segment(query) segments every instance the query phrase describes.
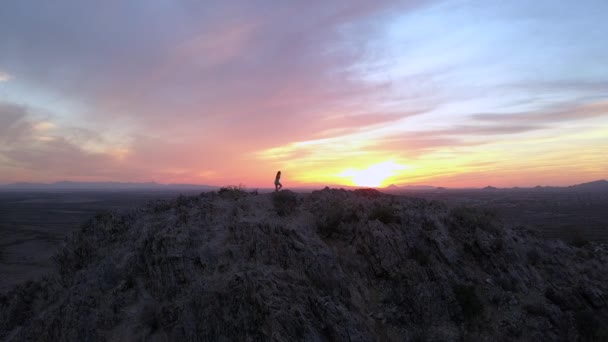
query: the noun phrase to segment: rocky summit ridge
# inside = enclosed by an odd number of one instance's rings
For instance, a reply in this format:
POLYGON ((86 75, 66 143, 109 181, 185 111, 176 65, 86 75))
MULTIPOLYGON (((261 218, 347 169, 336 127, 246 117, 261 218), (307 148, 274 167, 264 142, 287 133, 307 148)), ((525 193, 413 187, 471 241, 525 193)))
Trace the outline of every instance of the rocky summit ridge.
POLYGON ((190 197, 182 196, 170 201, 156 201, 128 212, 102 212, 82 226, 56 255, 56 271, 42 280, 24 284, 0 296, 0 341, 263 341, 506 341, 591 341, 608 339, 608 253, 604 245, 590 244, 580 248, 555 240, 546 240, 529 231, 505 226, 492 213, 463 208, 450 209, 440 203, 413 198, 385 195, 374 190, 343 191, 328 188, 305 195, 286 191, 270 194, 249 193, 234 187, 190 197))

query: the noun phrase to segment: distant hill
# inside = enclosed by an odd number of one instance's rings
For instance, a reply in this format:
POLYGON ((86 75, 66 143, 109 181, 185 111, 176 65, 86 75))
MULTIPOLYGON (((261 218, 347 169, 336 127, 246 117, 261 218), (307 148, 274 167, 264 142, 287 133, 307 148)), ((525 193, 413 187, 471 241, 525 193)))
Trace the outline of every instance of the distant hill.
POLYGON ((585 191, 589 191, 593 192, 600 191, 608 191, 608 181, 606 180, 599 180, 597 181, 596 181, 575 185, 568 187, 568 188, 572 190, 585 191))
MULTIPOLYGON (((161 184, 154 182, 83 182, 61 181, 52 183, 38 183, 20 182, 4 185, 0 185, 0 191, 112 191, 127 190, 158 191, 169 190, 173 191, 186 190, 196 190, 207 191, 216 190, 221 187, 216 186, 193 184, 161 184)), ((509 188, 498 188, 490 185, 483 188, 477 188, 477 190, 522 190, 532 189, 546 191, 562 190, 587 191, 597 192, 600 191, 608 191, 608 180, 599 180, 597 181, 574 185, 566 187, 546 186, 537 186, 533 188, 523 188, 519 187, 509 188)), ((410 185, 400 186, 393 184, 379 190, 390 192, 407 191, 448 190, 476 190, 475 188, 447 188, 427 185, 410 185)), ((312 186, 295 187, 293 189, 298 191, 309 192, 319 188, 312 186)), ((356 189, 361 187, 340 185, 339 187, 347 189, 356 189)), ((264 190, 270 192, 270 188, 264 190)))
POLYGON ((434 190, 438 188, 434 186, 424 185, 414 185, 398 186, 394 184, 392 184, 384 188, 384 190, 390 190, 388 191, 395 190, 434 190))
POLYGON ((349 191, 329 188, 304 195, 286 191, 258 195, 235 189, 159 201, 122 213, 102 212, 81 227, 55 256, 56 272, 45 279, 24 284, 0 295, 0 341, 416 341, 605 341, 608 336, 608 246, 594 244, 580 248, 541 238, 536 234, 504 225, 489 212, 460 207, 451 209, 439 203, 409 197, 389 196, 372 189, 349 191))
POLYGON ((81 182, 61 181, 53 183, 33 183, 21 182, 10 184, 0 186, 0 191, 108 191, 131 190, 181 190, 210 190, 219 188, 214 186, 190 184, 161 184, 153 182, 145 182, 141 183, 133 182, 81 182))

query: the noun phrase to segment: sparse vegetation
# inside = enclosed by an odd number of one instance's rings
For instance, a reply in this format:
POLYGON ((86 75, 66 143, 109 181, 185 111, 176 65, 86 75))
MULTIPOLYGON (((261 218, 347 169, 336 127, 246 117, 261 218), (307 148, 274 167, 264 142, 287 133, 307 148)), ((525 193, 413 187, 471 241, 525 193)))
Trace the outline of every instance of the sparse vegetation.
POLYGON ((54 257, 54 261, 58 267, 59 274, 61 275, 61 279, 70 279, 78 271, 89 264, 92 261, 95 254, 95 246, 92 245, 89 240, 79 234, 71 239, 54 257))
POLYGON ((532 303, 524 305, 524 310, 528 313, 535 316, 541 316, 539 317, 547 316, 548 313, 544 306, 540 303, 532 303))
POLYGON ((453 288, 454 294, 462 310, 462 312, 466 320, 471 320, 482 314, 484 310, 483 304, 479 298, 476 292, 476 288, 471 285, 455 285, 453 288))
POLYGON ((275 211, 280 216, 287 216, 295 211, 298 203, 298 199, 296 194, 289 190, 281 190, 272 194, 272 198, 275 211))
POLYGON ((338 199, 334 199, 325 203, 319 210, 316 215, 317 231, 323 236, 329 237, 339 233, 343 225, 360 221, 355 208, 338 199))
POLYGON ((534 249, 529 249, 527 253, 528 262, 533 265, 537 265, 541 259, 541 256, 537 249, 536 249, 532 248, 534 249))
POLYGON ((418 262, 421 266, 425 267, 429 265, 429 254, 416 246, 415 246, 411 248, 410 253, 411 258, 412 258, 418 262))
POLYGON ((148 203, 147 206, 152 213, 163 213, 174 208, 173 204, 169 201, 165 200, 156 200, 148 203))
POLYGON ((175 202, 178 208, 183 207, 190 206, 193 202, 196 197, 184 196, 186 195, 181 194, 176 198, 175 202))
POLYGON ((504 291, 513 292, 517 290, 517 285, 515 280, 507 274, 501 274, 498 279, 498 284, 504 291))
POLYGON ((153 333, 157 331, 161 326, 161 318, 162 320, 160 309, 158 303, 148 303, 143 306, 140 315, 140 319, 143 327, 147 328, 149 333, 153 333))
POLYGON ((236 199, 247 196, 247 192, 245 187, 244 184, 239 184, 238 186, 234 185, 230 185, 228 186, 222 187, 218 190, 218 194, 223 198, 230 199, 236 199))
POLYGON ((582 248, 588 245, 589 245, 590 241, 579 234, 576 234, 569 242, 571 245, 580 248, 582 248))
POLYGON ((401 223, 401 220, 394 207, 387 203, 377 203, 371 210, 369 216, 369 220, 378 220, 384 224, 397 223, 401 223))
POLYGON ((376 198, 381 197, 386 195, 375 189, 357 189, 353 191, 354 194, 358 196, 370 198, 376 198))
POLYGON ((496 212, 486 209, 477 209, 466 207, 457 207, 450 210, 450 217, 453 223, 460 227, 468 229, 474 229, 479 228, 488 231, 496 232, 497 217, 496 212))
POLYGON ((36 282, 0 296, 0 340, 60 340, 64 341, 116 339, 137 340, 312 340, 316 339, 365 341, 374 340, 493 340, 543 337, 555 341, 567 335, 585 341, 606 339, 602 324, 606 319, 604 294, 608 292, 607 253, 599 246, 583 249, 567 248, 561 243, 544 241, 538 236, 506 226, 475 210, 449 212, 446 207, 422 200, 329 189, 306 195, 284 191, 254 196, 234 188, 198 196, 176 198, 163 202, 163 210, 155 211, 149 206, 123 214, 108 212, 95 216, 70 238, 57 256, 58 272, 43 282, 36 282), (498 230, 481 229, 488 222, 498 230), (127 336, 106 335, 125 331, 127 336))
POLYGON ((575 321, 580 337, 580 341, 608 341, 608 326, 606 326, 606 319, 608 319, 608 314, 600 315, 588 309, 584 309, 576 312, 575 317, 575 321))
POLYGON ((431 230, 435 230, 437 227, 435 223, 432 219, 428 217, 424 217, 422 220, 422 228, 429 231, 431 230))

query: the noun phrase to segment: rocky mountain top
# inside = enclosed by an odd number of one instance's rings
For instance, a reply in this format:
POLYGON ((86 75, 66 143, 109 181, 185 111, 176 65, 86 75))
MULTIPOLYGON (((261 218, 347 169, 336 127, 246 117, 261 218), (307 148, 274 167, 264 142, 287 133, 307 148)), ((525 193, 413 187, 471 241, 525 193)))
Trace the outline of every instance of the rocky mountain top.
POLYGON ((194 196, 154 202, 126 213, 103 212, 82 226, 56 255, 57 272, 38 282, 31 282, 0 296, 0 339, 8 341, 100 341, 129 340, 162 341, 434 341, 549 340, 588 341, 608 339, 608 251, 604 245, 589 244, 581 249, 558 241, 544 240, 532 232, 508 227, 490 213, 465 208, 449 209, 441 203, 412 198, 385 195, 374 190, 343 191, 328 188, 305 195, 285 191, 262 195, 231 188, 194 196))

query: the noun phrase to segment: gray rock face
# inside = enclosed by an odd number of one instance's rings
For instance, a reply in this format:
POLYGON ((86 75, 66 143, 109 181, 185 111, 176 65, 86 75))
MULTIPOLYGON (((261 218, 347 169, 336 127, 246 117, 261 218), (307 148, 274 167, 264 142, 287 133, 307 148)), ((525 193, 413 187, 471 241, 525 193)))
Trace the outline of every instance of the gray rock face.
POLYGON ((545 241, 530 232, 508 228, 487 213, 464 208, 450 210, 440 203, 411 198, 388 196, 369 190, 352 192, 327 189, 307 195, 288 193, 260 195, 244 193, 205 193, 195 197, 181 197, 171 201, 155 202, 126 214, 102 213, 83 226, 56 256, 57 273, 41 281, 28 283, 0 296, 0 339, 8 341, 99 341, 130 340, 163 341, 369 341, 604 340, 608 339, 608 254, 604 245, 590 245, 580 249, 555 241, 545 241))

